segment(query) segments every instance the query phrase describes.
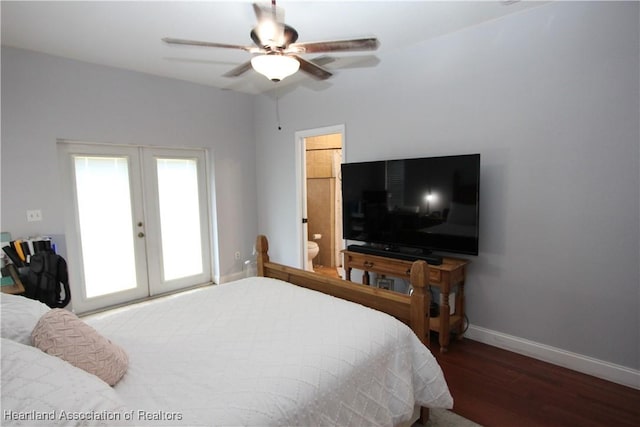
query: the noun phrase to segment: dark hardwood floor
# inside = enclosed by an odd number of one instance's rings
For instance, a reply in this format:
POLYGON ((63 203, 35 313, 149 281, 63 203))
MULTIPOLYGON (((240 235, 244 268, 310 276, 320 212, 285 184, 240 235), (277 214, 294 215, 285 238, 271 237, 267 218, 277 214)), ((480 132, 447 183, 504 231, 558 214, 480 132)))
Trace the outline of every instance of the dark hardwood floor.
POLYGON ((436 334, 431 334, 432 350, 443 370, 454 399, 454 412, 484 426, 516 426, 520 427, 537 426, 578 426, 582 427, 597 426, 640 426, 640 390, 623 386, 474 341, 467 339, 451 342, 448 353, 440 354, 436 334))

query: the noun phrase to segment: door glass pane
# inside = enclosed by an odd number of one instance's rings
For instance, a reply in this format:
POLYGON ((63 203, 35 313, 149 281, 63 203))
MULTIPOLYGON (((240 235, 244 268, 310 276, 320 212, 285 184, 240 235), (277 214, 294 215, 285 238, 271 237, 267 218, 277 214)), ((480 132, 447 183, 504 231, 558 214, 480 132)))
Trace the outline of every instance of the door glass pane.
POLYGON ((198 165, 195 159, 182 159, 156 158, 156 164, 157 170, 163 271, 165 281, 192 276, 203 272, 197 170, 198 165))
POLYGON ((83 262, 86 294, 87 298, 100 296, 137 287, 135 265, 133 228, 128 162, 126 157, 104 157, 74 156, 74 160, 82 258, 83 262))

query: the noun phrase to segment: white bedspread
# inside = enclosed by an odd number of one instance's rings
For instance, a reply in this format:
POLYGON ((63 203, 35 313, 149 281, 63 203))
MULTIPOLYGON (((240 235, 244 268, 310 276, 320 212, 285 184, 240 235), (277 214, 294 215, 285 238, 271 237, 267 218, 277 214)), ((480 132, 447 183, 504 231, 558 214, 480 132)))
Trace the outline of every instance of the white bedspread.
POLYGON ((407 326, 383 313, 273 279, 250 278, 235 282, 201 289, 85 318, 89 324, 127 350, 130 360, 129 370, 114 389, 130 410, 134 410, 136 424, 197 425, 396 425, 409 419, 416 403, 423 406, 451 408, 453 402, 440 368, 432 355, 407 326))

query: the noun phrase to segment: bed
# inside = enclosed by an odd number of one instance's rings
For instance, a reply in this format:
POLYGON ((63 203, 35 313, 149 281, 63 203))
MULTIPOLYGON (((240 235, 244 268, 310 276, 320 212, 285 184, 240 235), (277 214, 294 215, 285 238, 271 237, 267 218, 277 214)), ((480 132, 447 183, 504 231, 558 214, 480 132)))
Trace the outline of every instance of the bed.
POLYGON ((31 345, 25 336, 33 335, 51 313, 38 302, 15 296, 2 296, 2 391, 3 425, 265 425, 350 425, 383 426, 409 425, 421 414, 424 422, 430 408, 452 408, 453 402, 442 371, 428 348, 428 294, 425 290, 428 268, 424 262, 415 262, 410 273, 414 294, 408 296, 322 276, 269 261, 267 238, 257 237, 258 277, 197 289, 81 318, 82 323, 101 337, 126 352, 127 371, 111 387, 97 377, 31 345), (5 329, 5 317, 13 316, 5 329))

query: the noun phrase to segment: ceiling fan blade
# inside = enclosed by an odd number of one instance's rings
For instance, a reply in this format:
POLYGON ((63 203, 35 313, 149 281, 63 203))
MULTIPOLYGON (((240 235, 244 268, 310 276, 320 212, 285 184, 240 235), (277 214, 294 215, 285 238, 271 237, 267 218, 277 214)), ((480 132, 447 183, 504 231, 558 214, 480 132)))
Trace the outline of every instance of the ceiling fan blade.
POLYGON ((365 38, 345 40, 337 40, 320 42, 300 43, 292 43, 287 50, 288 51, 300 53, 315 53, 326 52, 349 51, 377 50, 379 42, 374 36, 369 38, 365 38))
POLYGON ((305 59, 296 55, 289 55, 299 61, 301 70, 309 74, 313 77, 319 80, 325 80, 332 76, 332 73, 327 70, 319 65, 305 59))
POLYGON ((281 25, 284 24, 284 14, 285 16, 284 8, 277 6, 276 5, 274 0, 272 3, 268 4, 253 3, 253 8, 258 22, 265 20, 270 20, 281 25))
POLYGON ((256 48, 252 46, 235 45, 210 42, 179 39, 166 37, 161 39, 166 43, 171 44, 187 45, 209 47, 224 48, 239 49, 247 51, 252 52, 256 51, 256 48))
POLYGON ((251 35, 255 43, 260 47, 269 46, 273 47, 278 46, 284 46, 285 40, 284 9, 275 5, 275 0, 270 4, 263 4, 253 3, 253 7, 258 23, 251 35))
POLYGON ((226 77, 236 77, 242 74, 251 69, 252 69, 251 61, 246 61, 248 62, 243 63, 229 71, 222 76, 226 77))
POLYGON ((317 65, 322 66, 332 63, 336 61, 336 59, 337 58, 326 55, 321 55, 323 56, 316 57, 309 60, 311 62, 317 65))

